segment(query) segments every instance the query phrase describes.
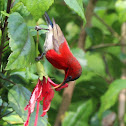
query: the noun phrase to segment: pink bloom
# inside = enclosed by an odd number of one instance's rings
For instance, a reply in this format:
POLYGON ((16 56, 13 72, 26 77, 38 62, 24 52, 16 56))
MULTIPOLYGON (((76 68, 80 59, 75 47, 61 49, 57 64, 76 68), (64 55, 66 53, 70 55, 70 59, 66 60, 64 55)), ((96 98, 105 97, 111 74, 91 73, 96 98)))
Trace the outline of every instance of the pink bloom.
MULTIPOLYGON (((51 102, 54 96, 54 91, 51 87, 51 85, 55 87, 56 86, 58 85, 56 84, 49 78, 48 78, 46 83, 46 79, 43 75, 43 79, 42 82, 39 78, 38 82, 33 91, 30 98, 29 103, 25 108, 25 110, 28 110, 28 114, 26 122, 25 121, 24 126, 28 126, 31 113, 33 112, 35 107, 35 103, 37 102, 37 108, 35 120, 34 126, 37 126, 38 115, 39 111, 39 107, 40 101, 44 100, 43 101, 43 112, 41 116, 43 117, 49 109, 50 107, 51 102)), ((54 89, 57 91, 59 91, 63 88, 68 87, 68 84, 66 84, 61 87, 54 89)))

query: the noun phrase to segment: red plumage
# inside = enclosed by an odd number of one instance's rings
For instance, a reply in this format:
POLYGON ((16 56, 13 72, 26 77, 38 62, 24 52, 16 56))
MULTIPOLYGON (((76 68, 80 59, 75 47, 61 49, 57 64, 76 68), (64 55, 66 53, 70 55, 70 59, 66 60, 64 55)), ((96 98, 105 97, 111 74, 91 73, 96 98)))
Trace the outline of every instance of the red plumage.
POLYGON ((66 40, 60 45, 59 50, 60 53, 59 54, 53 49, 48 50, 46 53, 46 57, 49 62, 55 67, 59 69, 61 69, 65 70, 65 78, 66 80, 67 76, 72 76, 72 80, 73 80, 77 78, 81 75, 82 69, 80 63, 78 61, 73 55, 70 50, 66 40))
POLYGON ((53 20, 53 24, 47 14, 45 12, 45 17, 48 24, 48 32, 46 33, 46 37, 44 45, 44 49, 45 55, 48 61, 55 67, 59 69, 63 69, 65 72, 65 76, 64 81, 57 87, 59 87, 70 81, 77 80, 75 79, 79 78, 82 72, 82 68, 80 64, 77 59, 73 56, 72 52, 71 52, 67 42, 58 24, 55 23, 54 18, 53 20))
POLYGON ((46 36, 45 45, 44 43, 45 50, 45 54, 48 61, 55 67, 59 69, 63 69, 65 72, 65 77, 63 83, 60 85, 62 85, 69 81, 75 80, 80 77, 81 73, 82 73, 82 69, 80 64, 77 59, 73 56, 72 52, 71 52, 67 42, 59 26, 58 27, 58 23, 57 25, 53 19, 53 26, 49 25, 49 32, 47 32, 46 36))

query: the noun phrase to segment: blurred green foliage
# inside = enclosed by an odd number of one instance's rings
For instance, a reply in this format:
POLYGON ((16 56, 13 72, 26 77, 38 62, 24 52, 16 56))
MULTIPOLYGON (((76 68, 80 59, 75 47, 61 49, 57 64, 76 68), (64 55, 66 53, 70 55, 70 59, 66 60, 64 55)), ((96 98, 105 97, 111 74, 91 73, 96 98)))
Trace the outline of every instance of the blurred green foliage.
MULTIPOLYGON (((8 15, 7 11, 7 4, 9 0, 0 0, 0 48, 2 56, 0 60, 1 64, 0 71, 0 125, 5 126, 23 126, 27 113, 24 109, 30 97, 30 92, 34 88, 38 78, 35 60, 35 46, 37 39, 37 32, 33 29, 37 24, 45 28, 47 28, 43 15, 46 10, 50 17, 55 19, 56 23, 60 26, 67 40, 72 52, 81 64, 83 69, 81 77, 77 80, 71 103, 68 110, 65 114, 62 124, 64 126, 102 126, 102 120, 113 111, 117 117, 118 98, 119 92, 126 87, 126 81, 121 79, 122 73, 122 69, 126 69, 126 65, 122 61, 126 59, 126 54, 122 53, 121 46, 115 46, 120 43, 121 33, 121 28, 123 23, 126 22, 126 1, 122 0, 98 0, 94 8, 94 14, 91 20, 91 27, 86 27, 85 29, 87 36, 85 42, 84 50, 78 48, 78 43, 82 26, 86 23, 85 12, 87 6, 90 0, 69 0, 59 0, 55 1, 51 0, 12 0, 10 12, 8 15), (3 33, 4 23, 6 19, 6 16, 8 16, 8 24, 3 33)), ((48 113, 48 117, 39 117, 38 122, 39 126, 43 123, 43 126, 50 125, 54 125, 58 110, 62 100, 62 91, 55 93, 54 99, 52 100, 51 107, 48 113)), ((45 71, 44 75, 48 75, 54 82, 61 83, 65 75, 60 71, 56 69, 44 58, 41 61, 44 67, 45 71)), ((39 54, 43 53, 43 45, 45 38, 45 30, 39 32, 39 54)), ((31 116, 30 126, 33 126, 35 117, 35 112, 31 116)), ((118 118, 116 118, 113 125, 118 126, 118 118)), ((40 109, 40 114, 42 113, 42 109, 40 109)), ((126 121, 126 114, 125 116, 125 123, 126 121)))

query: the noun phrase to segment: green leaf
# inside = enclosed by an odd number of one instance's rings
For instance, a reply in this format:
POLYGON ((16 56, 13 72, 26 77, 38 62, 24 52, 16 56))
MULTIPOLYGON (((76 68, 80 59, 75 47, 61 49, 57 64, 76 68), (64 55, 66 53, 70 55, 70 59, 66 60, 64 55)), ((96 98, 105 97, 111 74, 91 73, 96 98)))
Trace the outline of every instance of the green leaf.
POLYGON ((55 109, 56 111, 57 109, 61 103, 62 99, 62 98, 57 91, 56 93, 55 91, 55 96, 52 101, 51 104, 51 108, 55 109))
POLYGON ((88 52, 87 51, 86 56, 88 67, 89 70, 94 72, 101 76, 105 76, 106 75, 105 70, 105 66, 101 56, 99 53, 88 52))
POLYGON ((90 126, 88 124, 89 118, 94 111, 96 107, 96 102, 95 104, 94 100, 91 99, 89 100, 83 104, 78 107, 77 112, 72 112, 71 114, 71 112, 67 115, 65 119, 64 118, 63 126, 80 126, 84 125, 85 126, 90 126))
POLYGON ((7 66, 6 65, 6 70, 13 69, 17 69, 24 68, 35 62, 35 46, 34 41, 25 22, 24 21, 23 17, 18 13, 14 12, 16 13, 14 13, 9 16, 8 23, 8 31, 10 40, 9 45, 11 47, 12 53, 10 55, 8 61, 9 59, 7 66))
POLYGON ((5 16, 9 17, 9 14, 4 11, 1 11, 1 15, 2 14, 5 16))
POLYGON ((126 1, 124 0, 117 0, 116 4, 115 4, 117 12, 118 12, 119 16, 119 18, 118 18, 121 23, 125 22, 126 20, 126 14, 125 16, 126 8, 126 1))
POLYGON ((3 10, 4 6, 3 7, 4 3, 4 0, 0 0, 0 15, 2 10, 3 10))
POLYGON ((101 29, 96 27, 91 27, 93 28, 86 28, 86 32, 88 35, 92 43, 92 45, 96 45, 101 43, 103 40, 103 34, 101 29))
POLYGON ((110 86, 108 90, 101 98, 101 104, 98 116, 99 116, 100 119, 101 117, 103 112, 113 106, 116 102, 118 98, 118 96, 121 90, 125 88, 126 88, 126 80, 124 80, 118 79, 120 80, 116 80, 110 84, 110 86))
MULTIPOLYGON (((10 90, 8 94, 9 106, 13 108, 13 110, 17 111, 16 112, 23 120, 25 122, 27 118, 27 113, 29 112, 25 111, 24 112, 24 107, 27 105, 30 98, 31 93, 30 92, 29 90, 28 90, 24 87, 20 85, 16 85, 11 89, 10 90)), ((47 124, 47 115, 43 117, 40 117, 40 116, 42 113, 42 107, 40 107, 39 112, 38 121, 38 125, 46 126, 47 124)), ((33 126, 34 124, 36 112, 35 113, 36 109, 36 107, 34 111, 32 114, 31 114, 29 126, 33 126)))
POLYGON ((2 118, 4 120, 11 124, 14 124, 19 123, 17 124, 22 123, 23 125, 23 121, 21 117, 17 114, 15 113, 17 112, 14 112, 2 118))
POLYGON ((27 10, 26 6, 23 6, 25 5, 21 2, 18 2, 11 10, 11 12, 18 12, 21 16, 26 17, 31 13, 27 10))
POLYGON ((108 68, 111 75, 115 78, 120 78, 122 73, 123 64, 117 56, 112 54, 107 54, 109 55, 106 55, 107 62, 108 64, 108 68))
POLYGON ((101 77, 96 74, 97 73, 87 71, 86 73, 86 69, 84 69, 83 73, 82 71, 82 76, 77 80, 77 84, 76 89, 74 92, 73 96, 73 100, 72 101, 74 102, 79 101, 83 101, 84 98, 93 97, 99 99, 101 95, 103 95, 107 89, 108 85, 106 81, 101 77))
POLYGON ((86 22, 86 19, 84 14, 83 1, 81 0, 64 0, 67 5, 72 9, 83 19, 85 25, 86 22))
POLYGON ((52 4, 53 4, 54 0, 31 0, 33 1, 29 0, 21 0, 27 8, 30 13, 31 11, 31 13, 34 17, 36 20, 37 20, 42 17, 42 16, 45 12, 46 11, 47 11, 52 4))

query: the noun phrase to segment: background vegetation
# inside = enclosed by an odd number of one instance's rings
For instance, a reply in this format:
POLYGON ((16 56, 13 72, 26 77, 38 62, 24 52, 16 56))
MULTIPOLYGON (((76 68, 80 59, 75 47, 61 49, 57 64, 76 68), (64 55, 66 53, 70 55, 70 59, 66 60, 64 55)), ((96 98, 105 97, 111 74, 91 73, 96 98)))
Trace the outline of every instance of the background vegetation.
MULTIPOLYGON (((3 126, 12 126, 10 125, 22 126, 27 116, 27 111, 24 111, 24 108, 27 104, 32 90, 37 82, 38 77, 36 69, 35 56, 36 56, 35 49, 35 44, 37 41, 37 32, 33 29, 37 25, 47 28, 46 23, 42 16, 46 10, 50 17, 55 19, 61 28, 68 42, 73 53, 80 62, 83 68, 82 76, 75 82, 70 82, 69 87, 59 92, 56 92, 51 104, 51 107, 48 113, 45 117, 39 117, 38 122, 38 126, 42 125, 43 126, 49 125, 56 126, 79 126, 124 126, 126 122, 125 106, 126 100, 126 57, 126 0, 66 0, 17 0, 0 0, 0 125, 3 126)), ((62 82, 64 76, 63 72, 58 70, 51 66, 45 58, 42 61, 46 74, 53 79, 54 82, 58 83, 62 82)), ((45 31, 39 31, 39 53, 42 53, 43 49, 43 45, 45 38, 45 31)), ((33 126, 35 117, 35 111, 30 120, 30 126, 33 126)), ((40 109, 40 114, 42 113, 42 109, 40 109)))

